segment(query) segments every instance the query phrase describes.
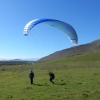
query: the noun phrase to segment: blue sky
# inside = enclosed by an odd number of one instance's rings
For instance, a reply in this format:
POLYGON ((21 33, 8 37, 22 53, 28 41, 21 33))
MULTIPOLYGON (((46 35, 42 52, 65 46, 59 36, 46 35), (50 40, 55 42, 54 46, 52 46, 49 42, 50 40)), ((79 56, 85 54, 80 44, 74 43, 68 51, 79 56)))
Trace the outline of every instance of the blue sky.
POLYGON ((93 41, 100 38, 100 0, 0 0, 0 58, 12 59, 19 58, 41 58, 48 55, 58 51, 72 47, 73 45, 70 41, 66 34, 59 30, 53 27, 44 24, 40 24, 34 27, 30 32, 28 36, 24 36, 23 33, 24 26, 30 21, 34 19, 47 18, 55 19, 63 21, 71 25, 76 31, 78 35, 78 45, 85 44, 93 41))

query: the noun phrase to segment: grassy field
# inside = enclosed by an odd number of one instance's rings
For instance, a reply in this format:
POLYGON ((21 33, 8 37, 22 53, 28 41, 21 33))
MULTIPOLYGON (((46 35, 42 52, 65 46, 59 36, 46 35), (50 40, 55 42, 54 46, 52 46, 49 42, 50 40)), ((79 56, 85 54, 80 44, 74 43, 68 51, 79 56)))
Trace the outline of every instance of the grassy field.
POLYGON ((0 68, 0 100, 100 100, 100 57, 100 53, 96 52, 89 54, 79 55, 72 57, 57 60, 48 62, 38 63, 31 63, 11 65, 1 65, 0 68), (34 85, 31 85, 30 82, 28 75, 31 70, 33 70, 35 74, 34 83, 34 85), (55 84, 53 84, 49 82, 49 78, 48 71, 53 71, 55 74, 55 78, 54 80, 55 84))

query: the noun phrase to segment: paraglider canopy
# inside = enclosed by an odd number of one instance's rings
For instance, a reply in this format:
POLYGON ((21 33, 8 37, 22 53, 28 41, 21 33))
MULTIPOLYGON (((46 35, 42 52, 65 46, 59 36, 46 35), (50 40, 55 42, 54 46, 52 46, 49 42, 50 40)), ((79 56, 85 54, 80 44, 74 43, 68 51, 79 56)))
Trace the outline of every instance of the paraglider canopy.
POLYGON ((29 22, 25 25, 24 30, 24 35, 27 36, 30 30, 36 25, 40 23, 44 23, 57 28, 61 30, 65 33, 66 33, 70 40, 74 45, 77 45, 78 43, 78 38, 77 34, 75 30, 72 26, 67 23, 63 22, 59 20, 45 18, 43 19, 36 19, 29 22))

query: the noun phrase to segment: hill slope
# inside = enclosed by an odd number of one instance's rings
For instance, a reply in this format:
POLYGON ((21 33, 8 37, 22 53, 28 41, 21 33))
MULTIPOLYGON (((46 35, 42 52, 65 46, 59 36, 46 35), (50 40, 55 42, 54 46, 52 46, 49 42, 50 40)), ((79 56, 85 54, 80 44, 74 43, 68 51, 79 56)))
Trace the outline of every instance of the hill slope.
POLYGON ((38 62, 49 61, 53 60, 58 59, 64 58, 72 56, 79 55, 87 53, 89 53, 100 50, 100 39, 98 40, 96 40, 90 43, 89 43, 82 45, 77 46, 69 48, 64 50, 58 51, 54 53, 42 58, 39 60, 38 61, 38 62))

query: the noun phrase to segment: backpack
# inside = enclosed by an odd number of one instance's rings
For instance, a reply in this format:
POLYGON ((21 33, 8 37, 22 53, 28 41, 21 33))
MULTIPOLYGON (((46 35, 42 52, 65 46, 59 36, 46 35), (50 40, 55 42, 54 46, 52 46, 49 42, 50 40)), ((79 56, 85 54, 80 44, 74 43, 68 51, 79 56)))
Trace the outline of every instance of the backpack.
POLYGON ((56 78, 55 77, 55 76, 52 72, 51 76, 52 74, 52 79, 56 78))

